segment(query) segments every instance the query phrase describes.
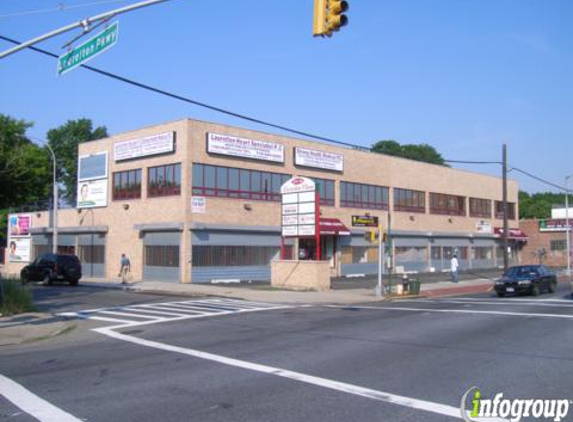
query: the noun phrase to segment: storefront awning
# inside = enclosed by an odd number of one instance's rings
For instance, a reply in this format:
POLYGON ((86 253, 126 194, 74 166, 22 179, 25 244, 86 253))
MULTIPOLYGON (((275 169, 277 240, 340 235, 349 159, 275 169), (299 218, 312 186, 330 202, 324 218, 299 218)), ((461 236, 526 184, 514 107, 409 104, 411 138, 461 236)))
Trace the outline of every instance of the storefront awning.
POLYGON ((350 231, 339 219, 335 218, 321 218, 319 223, 320 227, 320 235, 351 235, 350 231))
MULTIPOLYGON (((522 242, 526 242, 528 240, 528 236, 520 229, 509 229, 508 238, 508 239, 522 242)), ((503 228, 499 227, 495 227, 494 230, 494 234, 499 237, 503 237, 503 228)))

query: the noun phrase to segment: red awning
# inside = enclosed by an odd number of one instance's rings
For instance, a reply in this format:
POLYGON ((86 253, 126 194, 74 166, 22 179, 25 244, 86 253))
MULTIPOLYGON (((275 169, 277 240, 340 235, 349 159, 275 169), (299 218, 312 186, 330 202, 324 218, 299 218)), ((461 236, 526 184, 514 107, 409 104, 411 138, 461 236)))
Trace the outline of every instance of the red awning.
MULTIPOLYGON (((508 239, 524 242, 528 241, 528 236, 520 229, 511 229, 510 227, 508 235, 508 239)), ((497 228, 494 228, 494 234, 500 237, 504 236, 503 235, 503 228, 499 227, 495 227, 497 228)))
POLYGON ((351 235, 350 231, 339 219, 335 218, 322 218, 321 216, 319 226, 320 224, 320 235, 351 235))

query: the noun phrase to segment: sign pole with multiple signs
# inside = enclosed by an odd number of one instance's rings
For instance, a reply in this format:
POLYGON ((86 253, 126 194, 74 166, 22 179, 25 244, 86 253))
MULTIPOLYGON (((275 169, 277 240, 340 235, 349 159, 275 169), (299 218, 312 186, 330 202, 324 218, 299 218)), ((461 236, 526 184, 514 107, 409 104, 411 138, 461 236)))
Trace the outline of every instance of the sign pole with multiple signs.
POLYGON ((316 242, 316 259, 321 260, 320 235, 319 223, 320 221, 319 194, 316 190, 315 182, 308 178, 295 176, 284 183, 281 187, 282 202, 281 209, 281 258, 284 259, 284 237, 291 237, 295 238, 306 237, 314 237, 316 242))

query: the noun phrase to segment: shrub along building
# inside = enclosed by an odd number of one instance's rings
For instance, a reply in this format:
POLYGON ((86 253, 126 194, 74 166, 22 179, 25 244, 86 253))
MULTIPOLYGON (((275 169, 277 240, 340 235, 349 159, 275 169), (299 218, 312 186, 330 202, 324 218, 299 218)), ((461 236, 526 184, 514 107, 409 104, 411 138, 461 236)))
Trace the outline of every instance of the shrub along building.
MULTIPOLYGON (((387 231, 391 219, 391 253, 396 271, 439 271, 448 268, 451 255, 457 251, 461 268, 499 267, 503 263, 501 241, 496 230, 502 226, 502 178, 358 150, 199 121, 185 119, 129 132, 79 145, 78 202, 76 209, 60 211, 58 219, 58 249, 64 252, 76 253, 83 262, 84 277, 110 279, 117 276, 121 252, 129 255, 134 279, 200 283, 221 280, 269 280, 270 260, 280 258, 281 232, 281 185, 294 175, 312 178, 320 194, 320 240, 323 259, 329 261, 332 275, 368 274, 377 272, 377 247, 365 238, 365 228, 357 225, 377 218, 387 231)), ((51 249, 52 233, 49 212, 31 214, 31 259, 51 249)), ((295 250, 305 250, 305 257, 312 257, 316 248, 314 237, 287 240, 286 254, 292 258, 295 250)), ((511 179, 508 183, 508 210, 510 227, 517 229, 517 183, 511 179)), ((7 262, 7 272, 17 273, 23 263, 7 262)), ((516 241, 511 241, 512 251, 516 251, 516 241)))

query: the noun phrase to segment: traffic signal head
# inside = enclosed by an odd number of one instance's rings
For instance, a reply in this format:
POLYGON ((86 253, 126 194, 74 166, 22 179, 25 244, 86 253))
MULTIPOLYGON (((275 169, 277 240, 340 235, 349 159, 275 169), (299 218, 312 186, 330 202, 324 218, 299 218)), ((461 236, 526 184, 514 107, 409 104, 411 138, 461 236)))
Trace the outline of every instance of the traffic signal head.
POLYGON ((328 33, 332 32, 337 31, 343 26, 348 25, 348 17, 342 13, 347 11, 349 6, 347 1, 341 0, 328 0, 328 8, 326 22, 327 20, 327 27, 326 29, 328 33))
POLYGON ((326 30, 326 24, 327 2, 329 0, 314 0, 314 8, 313 31, 313 36, 321 36, 325 34, 326 30))

